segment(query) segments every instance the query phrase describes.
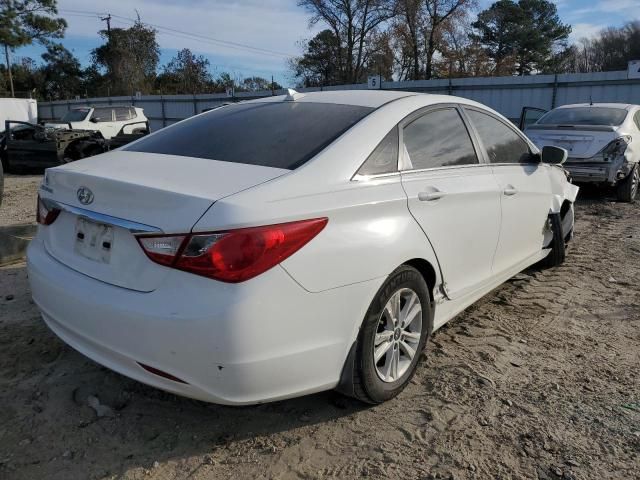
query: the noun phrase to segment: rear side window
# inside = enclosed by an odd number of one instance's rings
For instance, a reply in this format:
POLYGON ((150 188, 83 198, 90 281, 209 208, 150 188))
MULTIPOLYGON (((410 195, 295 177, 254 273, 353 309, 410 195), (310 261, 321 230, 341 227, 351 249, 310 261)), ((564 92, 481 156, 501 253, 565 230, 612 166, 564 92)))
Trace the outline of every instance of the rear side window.
POLYGON ((429 113, 415 120, 403 129, 403 140, 411 165, 410 169, 423 169, 473 164, 477 164, 478 160, 468 132, 457 110, 452 107, 429 113))
POLYGON ((98 121, 99 122, 109 122, 113 121, 112 114, 112 108, 97 108, 93 110, 92 119, 94 119, 98 121))
POLYGON ((640 130, 640 110, 635 114, 634 119, 635 123, 638 129, 640 130))
POLYGON ((113 110, 115 110, 115 120, 118 121, 124 121, 129 120, 133 118, 131 114, 131 109, 127 107, 117 107, 113 110))
POLYGON ((526 163, 532 160, 531 153, 528 145, 513 129, 491 116, 487 114, 473 110, 466 110, 485 147, 488 154, 490 163, 526 163))
POLYGON ((263 103, 246 103, 222 107, 169 127, 156 134, 143 139, 124 149, 133 151, 193 157, 287 169, 294 169, 304 164, 374 109, 366 107, 324 103, 298 102, 267 102, 263 103))
POLYGON ((618 126, 623 123, 627 115, 627 110, 618 108, 602 107, 575 107, 571 108, 561 108, 551 111, 540 119, 536 124, 545 125, 575 125, 596 126, 600 125, 609 126, 618 126))
POLYGON ((397 172, 398 152, 398 142, 399 144, 398 128, 396 127, 391 131, 385 137, 375 149, 360 168, 357 173, 366 176, 397 172))

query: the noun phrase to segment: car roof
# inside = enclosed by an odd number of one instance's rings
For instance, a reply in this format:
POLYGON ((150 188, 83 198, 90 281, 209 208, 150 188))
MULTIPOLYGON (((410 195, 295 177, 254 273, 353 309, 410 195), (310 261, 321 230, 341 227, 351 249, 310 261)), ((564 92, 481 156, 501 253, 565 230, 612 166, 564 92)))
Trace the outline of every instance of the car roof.
POLYGON ((420 94, 413 92, 376 90, 343 90, 312 92, 296 92, 290 89, 291 95, 282 95, 251 100, 246 103, 282 102, 288 98, 295 102, 308 103, 326 103, 358 106, 374 108, 378 108, 385 104, 395 100, 420 94))
POLYGON ((560 109, 580 107, 590 107, 613 108, 624 109, 628 110, 636 106, 636 105, 624 103, 583 103, 579 104, 574 104, 564 105, 557 108, 560 109))

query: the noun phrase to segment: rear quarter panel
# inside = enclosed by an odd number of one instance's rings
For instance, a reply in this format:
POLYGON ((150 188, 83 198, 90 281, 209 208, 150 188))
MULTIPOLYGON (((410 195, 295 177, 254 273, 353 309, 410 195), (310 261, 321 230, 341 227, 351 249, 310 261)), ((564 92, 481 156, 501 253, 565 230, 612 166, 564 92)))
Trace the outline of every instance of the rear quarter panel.
MULTIPOLYGON (((212 230, 253 225, 275 224, 295 220, 328 217, 329 221, 325 229, 300 250, 282 263, 283 268, 307 291, 317 292, 378 278, 384 278, 401 264, 414 258, 426 259, 438 271, 436 258, 424 234, 408 211, 407 200, 398 175, 360 181, 346 181, 326 190, 310 194, 293 193, 268 200, 261 198, 258 187, 216 202, 206 214, 206 221, 199 222, 193 230, 212 230), (212 222, 220 227, 213 227, 212 222)), ((273 188, 280 182, 276 180, 269 182, 273 188)))

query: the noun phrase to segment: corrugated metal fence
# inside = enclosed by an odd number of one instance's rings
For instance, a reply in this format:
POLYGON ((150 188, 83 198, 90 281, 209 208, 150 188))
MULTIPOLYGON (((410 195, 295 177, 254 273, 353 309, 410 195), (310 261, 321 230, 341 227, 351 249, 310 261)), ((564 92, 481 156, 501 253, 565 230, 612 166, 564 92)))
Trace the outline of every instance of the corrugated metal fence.
MULTIPOLYGON (((471 99, 487 105, 514 121, 519 117, 521 109, 526 106, 549 109, 566 104, 586 102, 616 102, 640 104, 640 79, 629 79, 626 71, 580 74, 541 75, 521 77, 493 77, 449 79, 397 82, 381 82, 380 89, 411 91, 455 95, 471 99)), ((73 106, 90 105, 135 105, 143 108, 153 131, 211 108, 230 102, 281 94, 281 90, 259 92, 237 93, 232 97, 222 94, 177 95, 128 97, 108 97, 38 103, 39 120, 59 119, 73 106)), ((302 91, 368 89, 367 83, 320 88, 298 89, 302 91)))

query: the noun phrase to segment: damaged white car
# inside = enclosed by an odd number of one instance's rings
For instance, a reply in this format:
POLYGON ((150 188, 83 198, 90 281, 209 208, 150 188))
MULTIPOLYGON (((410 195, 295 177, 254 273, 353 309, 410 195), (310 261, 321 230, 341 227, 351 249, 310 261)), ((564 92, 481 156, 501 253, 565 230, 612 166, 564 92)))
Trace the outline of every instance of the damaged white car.
POLYGON ((81 130, 95 131, 100 132, 103 138, 108 140, 114 137, 120 133, 129 134, 144 130, 145 125, 148 121, 142 108, 130 106, 110 106, 92 107, 88 106, 86 107, 76 107, 70 110, 64 115, 60 121, 46 123, 45 127, 58 129, 81 130))
POLYGON ((611 103, 596 103, 594 104, 579 104, 562 106, 543 115, 537 122, 526 129, 527 136, 540 148, 549 145, 565 148, 568 152, 568 159, 564 165, 576 183, 591 183, 606 186, 615 186, 619 201, 631 202, 635 199, 640 181, 640 173, 638 163, 640 159, 640 106, 636 105, 611 103))
POLYGON ((367 402, 379 403, 395 396, 410 382, 430 334, 492 289, 530 265, 542 261, 551 266, 562 263, 573 228, 573 205, 578 189, 569 182, 561 165, 568 152, 553 146, 540 151, 504 117, 476 102, 457 97, 381 91, 341 91, 300 94, 293 91, 287 94, 222 107, 165 128, 115 151, 47 170, 39 192, 38 231, 28 250, 28 270, 34 299, 50 328, 70 345, 103 365, 140 381, 177 394, 223 404, 248 404, 275 400, 334 388, 367 402))

